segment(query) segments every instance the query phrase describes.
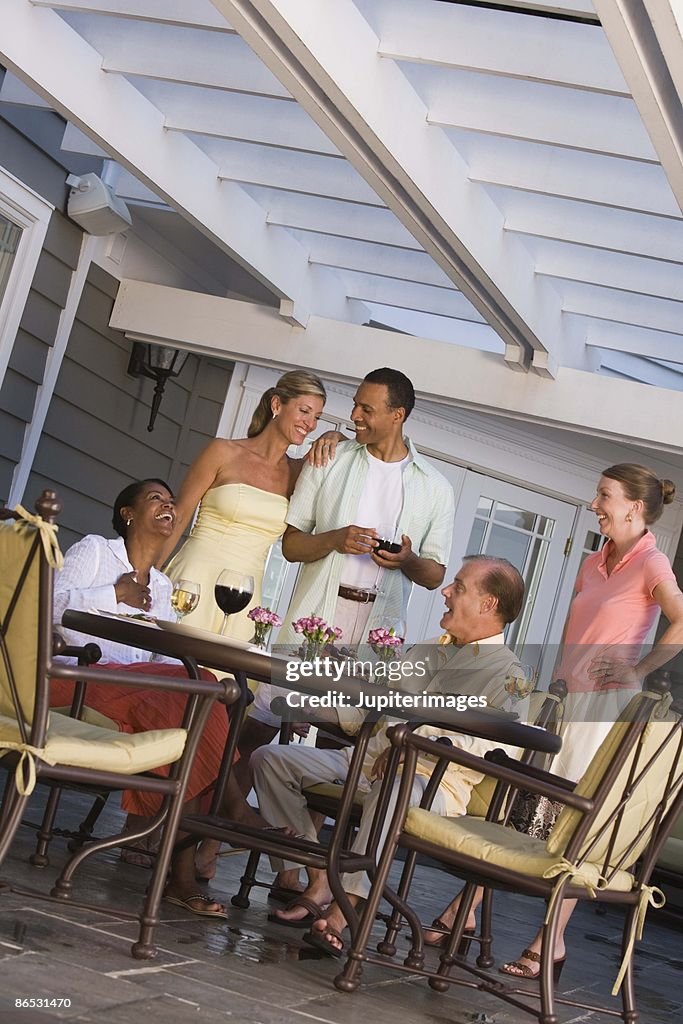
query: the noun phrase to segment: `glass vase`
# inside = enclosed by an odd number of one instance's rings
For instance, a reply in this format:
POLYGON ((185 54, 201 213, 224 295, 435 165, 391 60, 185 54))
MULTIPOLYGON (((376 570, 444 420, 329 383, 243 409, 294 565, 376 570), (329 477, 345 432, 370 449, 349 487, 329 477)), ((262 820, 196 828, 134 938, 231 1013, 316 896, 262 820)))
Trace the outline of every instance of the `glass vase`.
POLYGON ((267 624, 263 623, 255 623, 255 629, 254 634, 250 641, 251 645, 263 650, 267 650, 268 646, 268 640, 271 627, 267 624))

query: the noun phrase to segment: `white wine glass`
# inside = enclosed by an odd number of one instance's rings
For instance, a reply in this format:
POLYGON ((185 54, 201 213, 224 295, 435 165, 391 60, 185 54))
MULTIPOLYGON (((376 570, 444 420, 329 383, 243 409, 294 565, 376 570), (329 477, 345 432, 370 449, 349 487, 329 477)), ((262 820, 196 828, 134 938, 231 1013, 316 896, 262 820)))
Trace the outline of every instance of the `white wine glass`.
POLYGON ((224 618, 220 632, 221 637, 225 635, 229 617, 245 609, 252 599, 254 591, 254 580, 252 576, 243 574, 236 570, 226 569, 218 575, 214 589, 214 596, 219 608, 224 614, 224 618))
POLYGON ((186 579, 179 579, 174 584, 171 599, 171 604, 177 616, 179 623, 188 614, 196 609, 199 603, 201 592, 200 584, 186 579))

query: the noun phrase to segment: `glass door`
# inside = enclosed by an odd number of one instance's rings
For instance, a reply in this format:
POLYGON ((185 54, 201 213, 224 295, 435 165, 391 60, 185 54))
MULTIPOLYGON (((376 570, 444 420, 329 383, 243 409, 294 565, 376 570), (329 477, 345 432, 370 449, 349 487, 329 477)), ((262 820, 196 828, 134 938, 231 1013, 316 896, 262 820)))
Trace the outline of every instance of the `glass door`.
MULTIPOLYGON (((577 510, 575 505, 467 470, 457 502, 452 553, 446 576, 447 581, 452 581, 465 555, 484 554, 506 558, 519 570, 525 582, 526 596, 521 615, 506 631, 506 641, 538 670, 542 659, 541 645, 546 642, 564 569, 566 554, 577 510)), ((433 594, 422 616, 423 636, 437 635, 444 602, 439 594, 433 594)))

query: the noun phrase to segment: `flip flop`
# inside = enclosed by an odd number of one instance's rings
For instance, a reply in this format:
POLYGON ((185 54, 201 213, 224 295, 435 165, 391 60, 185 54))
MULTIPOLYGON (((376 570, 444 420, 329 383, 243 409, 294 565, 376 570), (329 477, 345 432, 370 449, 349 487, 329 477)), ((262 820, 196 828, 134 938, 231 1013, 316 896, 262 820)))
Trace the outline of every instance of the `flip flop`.
POLYGON ((300 890, 287 887, 283 887, 275 885, 270 888, 266 898, 270 901, 276 902, 284 904, 288 904, 297 897, 303 894, 303 890, 300 890))
POLYGON ((164 898, 167 902, 181 907, 196 915, 215 918, 228 919, 228 914, 225 909, 218 911, 198 908, 190 905, 192 901, 199 901, 205 905, 209 905, 218 902, 204 893, 198 892, 192 894, 184 899, 166 894, 164 898))
POLYGON ((307 910, 308 914, 304 918, 296 920, 283 919, 276 912, 268 914, 268 920, 279 924, 286 927, 299 928, 304 928, 309 927, 317 920, 324 916, 327 908, 320 905, 308 897, 302 894, 298 894, 295 898, 290 901, 285 908, 286 912, 300 906, 307 910))
POLYGON ((321 951, 327 956, 337 959, 343 955, 344 951, 344 941, 340 932, 333 928, 328 926, 324 930, 316 931, 309 930, 303 937, 304 941, 315 948, 321 951), (328 935, 331 936, 341 942, 341 947, 337 947, 324 937, 328 935))

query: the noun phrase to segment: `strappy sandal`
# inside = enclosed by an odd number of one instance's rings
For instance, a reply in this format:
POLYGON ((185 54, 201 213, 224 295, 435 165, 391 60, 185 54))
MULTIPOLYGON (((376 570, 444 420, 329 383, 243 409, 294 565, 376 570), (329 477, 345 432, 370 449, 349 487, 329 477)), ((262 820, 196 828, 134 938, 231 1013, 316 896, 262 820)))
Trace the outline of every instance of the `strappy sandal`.
MULTIPOLYGON (((423 943, 427 946, 435 948, 441 948, 445 947, 452 930, 452 926, 448 926, 440 917, 436 917, 432 922, 430 928, 435 930, 439 930, 443 932, 436 941, 430 941, 425 938, 423 943)), ((457 949, 456 954, 460 956, 467 956, 471 942, 471 938, 476 932, 476 928, 465 928, 462 937, 457 949)))
MULTIPOLYGON (((535 980, 539 978, 541 967, 541 955, 529 949, 524 949, 519 960, 508 962, 503 964, 498 968, 499 972, 514 977, 535 980), (523 958, 539 965, 538 970, 534 971, 531 967, 521 962, 523 958)), ((557 983, 561 976, 566 959, 566 955, 553 961, 553 981, 557 983)))

